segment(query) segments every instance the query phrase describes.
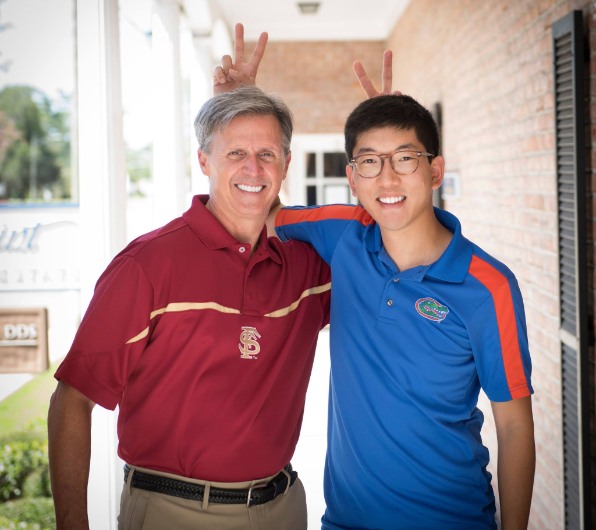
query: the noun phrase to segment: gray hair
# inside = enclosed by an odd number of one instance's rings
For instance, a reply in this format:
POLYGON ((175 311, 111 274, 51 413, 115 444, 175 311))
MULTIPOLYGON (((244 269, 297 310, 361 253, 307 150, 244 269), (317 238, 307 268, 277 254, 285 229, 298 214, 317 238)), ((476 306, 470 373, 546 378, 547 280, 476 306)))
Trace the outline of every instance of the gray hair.
POLYGON ((227 126, 235 118, 241 116, 272 116, 278 120, 282 133, 282 145, 285 155, 289 155, 293 126, 292 115, 290 109, 280 98, 266 93, 254 86, 245 86, 232 91, 219 94, 208 100, 201 108, 194 122, 195 133, 200 147, 203 151, 208 152, 215 136, 219 131, 227 126))

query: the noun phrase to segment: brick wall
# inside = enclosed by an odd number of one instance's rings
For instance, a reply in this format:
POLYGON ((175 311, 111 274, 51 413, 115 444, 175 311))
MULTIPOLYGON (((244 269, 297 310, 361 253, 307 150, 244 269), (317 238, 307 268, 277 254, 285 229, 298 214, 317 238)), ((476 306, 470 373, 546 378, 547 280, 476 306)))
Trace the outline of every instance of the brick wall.
MULTIPOLYGON (((445 206, 460 217, 465 235, 508 264, 518 277, 525 302, 530 345, 533 357, 534 411, 537 447, 537 465, 530 528, 555 530, 564 527, 560 350, 558 332, 558 246, 551 24, 576 8, 584 11, 590 54, 588 137, 592 153, 587 159, 592 176, 588 193, 590 304, 592 318, 596 304, 594 263, 596 224, 596 2, 551 0, 449 0, 412 0, 386 42, 364 42, 270 43, 259 76, 259 85, 284 97, 296 115, 296 133, 342 132, 345 117, 364 96, 350 68, 355 57, 362 60, 374 81, 380 80, 381 52, 387 47, 394 51, 394 87, 415 97, 429 108, 441 103, 446 170, 458 174, 461 196, 445 200, 445 206)), ((491 452, 493 475, 496 479, 496 441, 489 404, 484 398, 480 404, 487 418, 483 436, 491 452)), ((596 398, 594 392, 596 365, 591 347, 592 454, 596 456, 596 398)), ((592 506, 596 506, 596 485, 594 481, 592 506)), ((596 460, 592 461, 592 477, 596 477, 596 460)))
POLYGON ((382 62, 383 42, 315 42, 280 43, 274 42, 269 43, 257 78, 259 86, 265 90, 280 94, 295 114, 295 133, 332 133, 343 132, 343 126, 350 111, 363 99, 364 95, 352 70, 352 62, 358 57, 366 66, 370 65, 370 75, 379 80, 382 62))

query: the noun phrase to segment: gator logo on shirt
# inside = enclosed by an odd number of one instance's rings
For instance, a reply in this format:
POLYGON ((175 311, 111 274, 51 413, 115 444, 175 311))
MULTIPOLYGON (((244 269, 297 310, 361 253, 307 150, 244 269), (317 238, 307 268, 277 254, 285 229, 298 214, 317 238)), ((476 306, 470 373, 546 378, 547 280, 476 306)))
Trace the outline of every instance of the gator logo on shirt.
POLYGON ((243 326, 240 338, 240 342, 238 345, 241 355, 239 356, 243 359, 256 359, 258 354, 260 351, 260 346, 258 341, 261 337, 255 327, 243 326))
POLYGON ((418 313, 425 318, 438 322, 444 320, 449 312, 449 309, 432 298, 424 298, 417 300, 415 306, 418 313))

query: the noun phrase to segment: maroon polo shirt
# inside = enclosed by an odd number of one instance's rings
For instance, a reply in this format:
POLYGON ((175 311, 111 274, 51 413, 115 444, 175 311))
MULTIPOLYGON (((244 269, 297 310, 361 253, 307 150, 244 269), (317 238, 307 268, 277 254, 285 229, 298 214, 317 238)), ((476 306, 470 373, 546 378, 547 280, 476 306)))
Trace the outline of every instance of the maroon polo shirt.
POLYGON ((300 432, 306 392, 319 330, 329 322, 330 270, 310 246, 296 241, 282 242, 263 233, 256 251, 232 237, 204 206, 208 196, 196 196, 189 210, 162 228, 135 239, 110 264, 97 283, 95 293, 67 356, 55 375, 103 407, 113 409, 119 405, 118 428, 120 457, 130 464, 189 477, 222 482, 245 481, 274 474, 291 460, 300 432))

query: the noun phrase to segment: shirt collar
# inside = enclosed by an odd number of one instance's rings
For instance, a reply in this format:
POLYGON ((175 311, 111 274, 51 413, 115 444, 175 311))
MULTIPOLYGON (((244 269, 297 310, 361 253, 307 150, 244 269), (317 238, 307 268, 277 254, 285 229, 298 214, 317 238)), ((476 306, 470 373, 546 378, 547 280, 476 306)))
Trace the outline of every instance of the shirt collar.
POLYGON ((438 260, 431 264, 428 270, 427 275, 437 279, 455 283, 459 283, 463 282, 468 272, 472 256, 472 244, 461 234, 461 225, 458 219, 452 214, 444 210, 436 208, 434 210, 437 218, 447 229, 454 233, 450 243, 438 260))
MULTIPOLYGON (((192 200, 191 206, 182 216, 205 246, 212 250, 231 248, 235 249, 242 243, 232 236, 211 213, 206 207, 206 204, 209 199, 209 195, 195 195, 192 200)), ((281 263, 280 257, 276 251, 272 249, 267 236, 266 227, 264 226, 259 239, 258 247, 253 255, 253 259, 263 259, 267 257, 272 258, 276 263, 281 263), (261 243, 266 240, 266 244, 261 243)))
MULTIPOLYGON (((452 213, 434 207, 435 214, 440 223, 454 234, 450 243, 439 259, 430 265, 416 268, 421 280, 425 275, 441 280, 456 283, 463 282, 467 274, 472 256, 472 244, 461 234, 461 225, 459 221, 452 213)), ((377 223, 373 223, 365 229, 364 240, 368 252, 380 254, 383 248, 380 229, 377 223)))

